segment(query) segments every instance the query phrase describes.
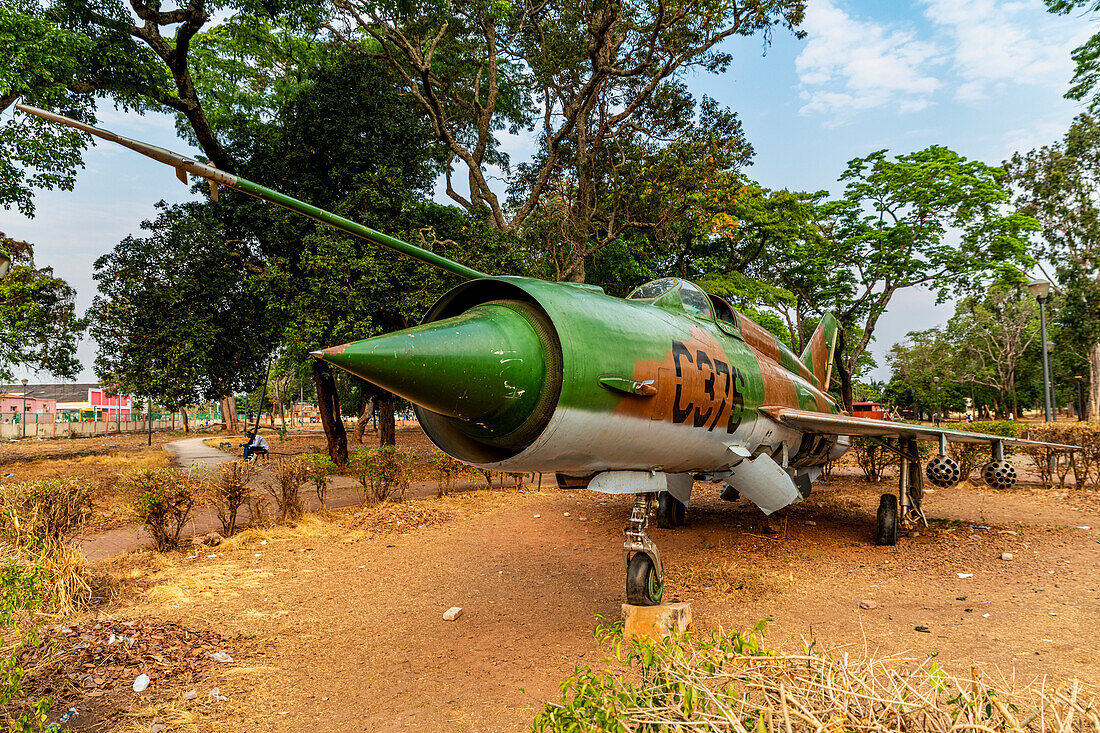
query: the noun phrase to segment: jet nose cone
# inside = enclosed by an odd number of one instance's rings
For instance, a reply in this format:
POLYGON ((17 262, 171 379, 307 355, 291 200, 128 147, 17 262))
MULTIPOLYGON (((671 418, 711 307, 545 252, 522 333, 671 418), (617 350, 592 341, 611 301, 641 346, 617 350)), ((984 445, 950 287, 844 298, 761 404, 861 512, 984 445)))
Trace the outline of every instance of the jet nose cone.
MULTIPOLYGON (((510 434, 545 407, 549 390, 560 383, 560 356, 554 359, 554 348, 535 307, 516 301, 496 301, 475 306, 458 316, 325 350, 320 358, 384 388, 432 412, 463 421, 472 435, 488 439, 510 434)), ((556 389, 551 396, 556 403, 556 389)))

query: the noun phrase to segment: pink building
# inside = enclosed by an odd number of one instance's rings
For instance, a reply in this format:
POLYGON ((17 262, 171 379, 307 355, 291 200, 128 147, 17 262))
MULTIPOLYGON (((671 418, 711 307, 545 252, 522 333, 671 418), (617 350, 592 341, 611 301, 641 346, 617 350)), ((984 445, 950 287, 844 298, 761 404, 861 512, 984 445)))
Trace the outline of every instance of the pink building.
POLYGON ((22 394, 5 392, 0 392, 0 423, 17 423, 21 414, 26 414, 26 422, 52 423, 56 420, 57 402, 53 399, 30 397, 24 398, 22 394))
POLYGON ((117 395, 109 396, 104 388, 90 388, 88 391, 90 408, 102 414, 102 419, 113 420, 118 420, 121 414, 121 420, 131 420, 132 397, 128 395, 117 395))

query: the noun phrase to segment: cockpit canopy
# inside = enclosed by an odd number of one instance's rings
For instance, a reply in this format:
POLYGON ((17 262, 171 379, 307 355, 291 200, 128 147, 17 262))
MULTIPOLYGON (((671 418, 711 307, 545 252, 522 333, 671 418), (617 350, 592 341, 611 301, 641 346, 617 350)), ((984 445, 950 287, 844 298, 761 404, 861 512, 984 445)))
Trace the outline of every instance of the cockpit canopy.
POLYGON ((690 315, 707 320, 715 320, 722 329, 728 332, 736 331, 739 326, 736 314, 727 302, 718 296, 707 294, 695 284, 679 278, 664 278, 645 283, 634 290, 627 296, 627 300, 648 300, 667 308, 678 306, 690 315))

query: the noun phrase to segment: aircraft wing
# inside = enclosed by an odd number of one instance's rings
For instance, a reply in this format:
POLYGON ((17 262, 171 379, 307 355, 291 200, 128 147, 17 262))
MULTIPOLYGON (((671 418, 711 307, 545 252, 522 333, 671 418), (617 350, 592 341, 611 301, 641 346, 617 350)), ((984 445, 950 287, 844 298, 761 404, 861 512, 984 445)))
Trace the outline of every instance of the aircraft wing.
POLYGON ((992 444, 999 441, 1005 446, 1054 448, 1065 450, 1079 450, 1078 446, 1058 444, 922 425, 822 413, 785 407, 762 407, 761 411, 779 423, 810 433, 874 437, 898 437, 932 441, 939 441, 942 435, 949 442, 984 444, 992 444))

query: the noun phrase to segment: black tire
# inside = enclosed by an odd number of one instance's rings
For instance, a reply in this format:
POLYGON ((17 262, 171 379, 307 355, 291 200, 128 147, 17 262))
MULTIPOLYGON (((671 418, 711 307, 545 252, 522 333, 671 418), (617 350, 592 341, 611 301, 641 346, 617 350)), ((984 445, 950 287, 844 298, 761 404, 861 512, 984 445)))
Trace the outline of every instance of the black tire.
POLYGON ((668 492, 663 490, 658 497, 658 505, 656 518, 658 527, 666 529, 678 527, 684 524, 686 513, 686 507, 668 492))
POLYGON ((882 494, 876 520, 875 544, 882 546, 892 546, 896 544, 898 523, 898 497, 893 494, 882 494))
POLYGON ((631 557, 627 570, 627 602, 632 605, 647 606, 659 605, 663 594, 663 578, 658 578, 654 565, 649 556, 639 551, 631 557))

